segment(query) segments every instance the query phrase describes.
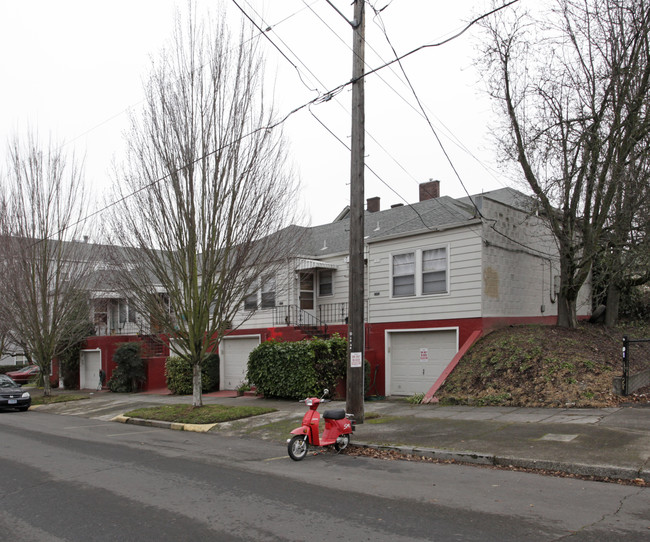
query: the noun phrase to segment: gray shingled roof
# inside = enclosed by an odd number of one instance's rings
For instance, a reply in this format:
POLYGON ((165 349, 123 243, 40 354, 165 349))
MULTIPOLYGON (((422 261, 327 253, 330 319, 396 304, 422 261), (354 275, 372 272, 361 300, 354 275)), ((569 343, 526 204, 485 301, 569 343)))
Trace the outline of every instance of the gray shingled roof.
POLYGON ((482 198, 490 199, 503 204, 527 212, 535 211, 537 204, 536 199, 523 193, 509 187, 494 190, 471 196, 472 202, 467 196, 456 201, 473 207, 472 201, 481 210, 482 198))
MULTIPOLYGON (((446 228, 452 226, 461 226, 473 220, 475 216, 471 208, 447 196, 436 198, 408 205, 400 206, 372 213, 365 211, 365 235, 368 243, 392 236, 446 228)), ((301 244, 301 256, 317 259, 333 254, 348 252, 349 242, 349 217, 332 223, 310 228, 301 244)))

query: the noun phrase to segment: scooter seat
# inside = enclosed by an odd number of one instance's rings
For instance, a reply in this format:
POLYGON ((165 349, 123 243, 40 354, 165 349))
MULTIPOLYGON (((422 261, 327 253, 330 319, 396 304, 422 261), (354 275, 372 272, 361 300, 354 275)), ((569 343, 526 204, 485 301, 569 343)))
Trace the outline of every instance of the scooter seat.
POLYGON ((345 410, 343 409, 337 409, 335 410, 329 410, 324 412, 323 417, 326 419, 340 420, 345 418, 345 410))

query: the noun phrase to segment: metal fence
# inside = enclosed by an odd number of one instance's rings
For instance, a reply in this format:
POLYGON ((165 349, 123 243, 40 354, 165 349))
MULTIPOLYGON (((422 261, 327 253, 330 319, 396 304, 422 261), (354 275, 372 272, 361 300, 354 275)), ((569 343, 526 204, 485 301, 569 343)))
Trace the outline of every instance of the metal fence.
POLYGON ((626 396, 643 387, 650 385, 650 359, 647 348, 636 352, 637 355, 644 356, 646 368, 632 373, 631 366, 631 348, 632 344, 650 343, 650 339, 630 339, 626 336, 623 337, 623 365, 622 388, 622 395, 626 396))

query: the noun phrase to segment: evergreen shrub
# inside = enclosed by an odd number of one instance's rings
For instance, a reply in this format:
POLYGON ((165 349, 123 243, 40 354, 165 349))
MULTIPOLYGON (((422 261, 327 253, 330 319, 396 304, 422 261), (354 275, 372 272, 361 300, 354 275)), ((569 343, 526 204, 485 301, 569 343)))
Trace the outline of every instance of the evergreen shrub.
POLYGON ((247 379, 256 386, 257 391, 267 397, 298 399, 321 395, 326 387, 333 393, 338 383, 345 377, 347 354, 347 340, 336 335, 327 340, 319 339, 297 342, 282 342, 273 340, 262 343, 252 351, 249 357, 247 379))
POLYGON ((133 392, 138 390, 146 380, 146 374, 144 362, 140 354, 140 343, 131 342, 120 345, 113 356, 113 360, 117 365, 108 383, 108 387, 112 392, 125 393, 133 392))
MULTIPOLYGON (((165 367, 165 376, 167 387, 173 393, 179 395, 189 395, 193 393, 193 368, 192 364, 188 358, 180 356, 171 356, 166 360, 165 367)), ((202 392, 209 392, 219 388, 219 358, 218 354, 210 354, 205 360, 202 367, 202 392)))

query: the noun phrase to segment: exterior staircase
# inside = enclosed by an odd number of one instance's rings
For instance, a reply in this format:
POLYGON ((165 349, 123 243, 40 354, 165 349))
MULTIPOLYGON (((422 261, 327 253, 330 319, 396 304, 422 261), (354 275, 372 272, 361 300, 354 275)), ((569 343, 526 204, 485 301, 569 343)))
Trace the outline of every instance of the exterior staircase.
POLYGON ((295 305, 282 306, 275 307, 274 312, 274 326, 290 326, 304 334, 305 336, 324 339, 329 338, 328 328, 327 324, 323 322, 315 316, 301 309, 295 305))

